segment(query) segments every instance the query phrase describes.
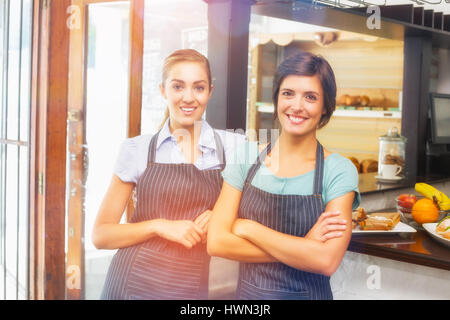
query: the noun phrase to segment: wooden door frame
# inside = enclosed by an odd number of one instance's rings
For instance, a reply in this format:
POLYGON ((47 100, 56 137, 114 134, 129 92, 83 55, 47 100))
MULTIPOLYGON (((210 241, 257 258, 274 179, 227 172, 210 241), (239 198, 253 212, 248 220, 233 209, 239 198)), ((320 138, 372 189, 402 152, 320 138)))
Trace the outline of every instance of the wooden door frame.
MULTIPOLYGON (((68 128, 82 132, 82 123, 85 100, 85 79, 84 68, 80 68, 77 74, 73 68, 85 65, 86 30, 83 26, 85 21, 80 21, 80 28, 69 27, 69 20, 74 13, 68 8, 79 9, 79 18, 83 20, 86 6, 93 3, 121 1, 120 0, 34 0, 33 19, 32 97, 30 153, 30 244, 29 277, 30 299, 66 299, 66 258, 65 250, 66 236, 66 167, 67 147, 76 154, 79 150, 71 150, 67 143, 67 132, 68 128)), ((130 0, 130 65, 128 123, 127 136, 134 136, 140 134, 140 122, 142 91, 143 32, 144 0, 130 0)), ((68 216, 69 228, 74 227, 73 240, 79 244, 79 253, 71 263, 79 262, 81 269, 84 261, 84 220, 82 216, 68 216)), ((71 290, 67 295, 69 299, 83 298, 83 287, 78 290, 71 290)), ((84 157, 77 157, 76 161, 83 161, 84 157)))

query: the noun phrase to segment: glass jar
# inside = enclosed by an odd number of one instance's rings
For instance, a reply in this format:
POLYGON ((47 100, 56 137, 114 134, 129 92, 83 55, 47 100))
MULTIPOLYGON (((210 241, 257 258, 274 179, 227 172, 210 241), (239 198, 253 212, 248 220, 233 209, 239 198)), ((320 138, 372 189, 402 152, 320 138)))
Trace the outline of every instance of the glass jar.
POLYGON ((387 134, 379 137, 380 144, 379 147, 379 157, 378 176, 384 179, 395 180, 399 180, 404 178, 405 158, 405 147, 407 139, 399 134, 397 127, 393 127, 389 129, 387 134))

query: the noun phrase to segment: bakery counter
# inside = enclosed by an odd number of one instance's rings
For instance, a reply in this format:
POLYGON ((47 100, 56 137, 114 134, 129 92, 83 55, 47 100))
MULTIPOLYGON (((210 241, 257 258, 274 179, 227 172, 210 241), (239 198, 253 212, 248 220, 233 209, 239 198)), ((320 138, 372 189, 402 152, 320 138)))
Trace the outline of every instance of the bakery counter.
POLYGON ((354 252, 410 263, 447 270, 450 270, 450 248, 436 241, 424 230, 418 230, 414 233, 392 234, 353 234, 348 250, 354 252))
POLYGON ((387 190, 395 190, 407 188, 414 187, 415 183, 420 182, 425 182, 430 184, 441 183, 450 181, 450 176, 435 175, 421 176, 405 179, 397 183, 381 183, 376 180, 375 176, 377 176, 376 172, 369 173, 359 174, 359 190, 361 194, 367 194, 387 190))

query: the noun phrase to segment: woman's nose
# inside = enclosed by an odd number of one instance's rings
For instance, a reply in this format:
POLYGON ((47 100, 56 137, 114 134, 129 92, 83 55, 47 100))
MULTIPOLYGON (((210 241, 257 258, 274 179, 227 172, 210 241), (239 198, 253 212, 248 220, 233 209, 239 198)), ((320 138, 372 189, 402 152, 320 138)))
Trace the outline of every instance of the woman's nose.
POLYGON ((300 111, 304 109, 303 101, 304 100, 300 98, 302 97, 297 97, 291 101, 291 109, 295 111, 300 111))
POLYGON ((188 89, 184 91, 183 100, 186 103, 192 103, 194 100, 194 96, 191 89, 188 89))

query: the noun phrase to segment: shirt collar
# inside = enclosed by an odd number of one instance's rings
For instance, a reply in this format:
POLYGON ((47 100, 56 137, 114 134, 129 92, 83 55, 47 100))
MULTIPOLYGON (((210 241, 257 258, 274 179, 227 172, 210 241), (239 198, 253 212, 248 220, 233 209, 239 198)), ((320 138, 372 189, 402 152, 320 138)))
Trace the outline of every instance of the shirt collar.
POLYGON ((156 147, 158 150, 162 143, 168 140, 176 141, 174 136, 171 133, 169 127, 169 119, 167 119, 161 129, 158 136, 157 145, 156 147))
MULTIPOLYGON (((204 147, 211 149, 216 150, 215 136, 213 128, 209 125, 207 121, 202 119, 201 124, 201 131, 199 141, 199 146, 204 147)), ((167 119, 164 124, 159 133, 157 143, 157 150, 165 141, 170 140, 176 142, 175 137, 171 134, 169 126, 169 119, 167 119)))

